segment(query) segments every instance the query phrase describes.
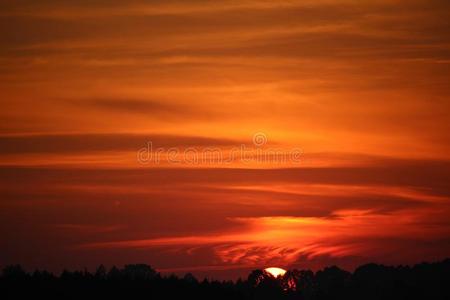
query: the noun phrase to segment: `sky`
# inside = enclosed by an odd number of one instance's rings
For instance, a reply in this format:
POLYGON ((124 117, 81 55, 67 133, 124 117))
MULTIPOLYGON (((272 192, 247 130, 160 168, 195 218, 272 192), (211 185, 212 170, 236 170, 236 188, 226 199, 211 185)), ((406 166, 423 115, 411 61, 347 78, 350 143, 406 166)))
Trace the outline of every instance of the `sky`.
POLYGON ((0 266, 19 263, 30 270, 37 268, 54 271, 138 263, 148 264, 165 274, 191 272, 198 277, 237 278, 256 268, 275 267, 307 269, 335 265, 351 270, 362 263, 406 264, 438 260, 450 256, 450 68, 450 3, 444 0, 376 1, 331 0, 251 1, 116 1, 2 0, 0 8, 0 266))

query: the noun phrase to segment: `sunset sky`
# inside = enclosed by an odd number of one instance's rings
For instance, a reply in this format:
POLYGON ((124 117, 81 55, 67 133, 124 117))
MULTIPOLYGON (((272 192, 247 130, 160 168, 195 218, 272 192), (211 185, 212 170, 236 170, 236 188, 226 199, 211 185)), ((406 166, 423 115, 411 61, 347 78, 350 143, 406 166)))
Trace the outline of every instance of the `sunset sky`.
POLYGON ((401 264, 438 260, 450 256, 450 6, 449 0, 369 1, 344 0, 234 1, 2 0, 0 10, 0 266, 19 263, 28 269, 43 268, 58 272, 64 269, 146 263, 164 273, 186 273, 217 278, 237 278, 256 268, 274 267, 315 269, 334 264, 349 269, 366 262, 401 264))

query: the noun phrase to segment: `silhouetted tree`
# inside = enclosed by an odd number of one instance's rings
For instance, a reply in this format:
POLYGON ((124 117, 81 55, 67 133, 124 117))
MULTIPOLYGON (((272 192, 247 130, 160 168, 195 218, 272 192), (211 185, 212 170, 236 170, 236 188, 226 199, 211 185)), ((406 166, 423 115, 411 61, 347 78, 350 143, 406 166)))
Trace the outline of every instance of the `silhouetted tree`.
POLYGON ((153 270, 150 266, 143 264, 132 264, 128 265, 125 265, 125 266, 122 272, 125 277, 129 279, 136 280, 148 280, 154 278, 157 274, 155 270, 153 270))
POLYGON ((105 267, 103 264, 99 266, 96 271, 94 276, 95 276, 96 279, 106 279, 107 275, 107 272, 105 267))
POLYGON ((347 296, 346 291, 347 288, 350 283, 351 275, 349 272, 342 270, 336 266, 331 266, 333 267, 328 267, 323 270, 317 272, 315 276, 316 288, 316 296, 320 299, 343 299, 347 296))
POLYGON ((6 266, 2 271, 2 275, 3 279, 8 280, 16 280, 18 281, 23 280, 28 277, 28 275, 23 269, 20 265, 9 265, 11 266, 6 266))

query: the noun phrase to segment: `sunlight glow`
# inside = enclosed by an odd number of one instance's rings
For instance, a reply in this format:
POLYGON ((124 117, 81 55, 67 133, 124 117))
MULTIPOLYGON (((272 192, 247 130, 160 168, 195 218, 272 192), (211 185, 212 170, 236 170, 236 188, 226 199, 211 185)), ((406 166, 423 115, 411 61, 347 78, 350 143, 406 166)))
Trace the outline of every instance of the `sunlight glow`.
POLYGON ((282 269, 283 268, 274 267, 271 267, 263 269, 270 274, 275 277, 282 276, 286 273, 286 270, 282 269))

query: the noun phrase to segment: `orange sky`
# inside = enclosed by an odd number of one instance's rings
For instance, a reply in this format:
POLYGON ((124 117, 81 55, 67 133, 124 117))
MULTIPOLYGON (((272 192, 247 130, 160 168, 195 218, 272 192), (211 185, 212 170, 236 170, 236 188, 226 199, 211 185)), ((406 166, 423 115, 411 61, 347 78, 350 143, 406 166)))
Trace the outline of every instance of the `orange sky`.
POLYGON ((95 1, 15 0, 0 3, 0 197, 0 265, 15 263, 54 270, 140 262, 147 263, 164 272, 193 272, 199 275, 232 278, 254 268, 271 266, 313 268, 334 264, 349 268, 363 262, 407 263, 444 258, 450 255, 450 138, 450 68, 450 4, 441 0, 383 1, 322 0, 261 1, 95 1), (159 162, 155 161, 154 151, 161 151, 159 162), (284 156, 284 161, 274 157, 274 152, 284 156))

